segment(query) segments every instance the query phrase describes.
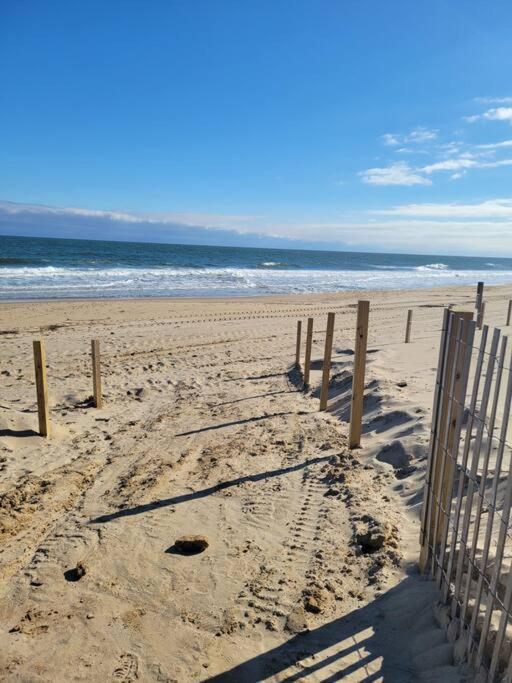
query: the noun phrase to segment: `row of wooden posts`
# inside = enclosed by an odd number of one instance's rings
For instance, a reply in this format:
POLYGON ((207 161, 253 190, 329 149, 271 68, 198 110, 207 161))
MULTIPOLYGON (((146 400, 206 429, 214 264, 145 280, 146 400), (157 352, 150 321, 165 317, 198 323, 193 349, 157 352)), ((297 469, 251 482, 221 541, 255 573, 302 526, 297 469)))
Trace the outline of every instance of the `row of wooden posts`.
MULTIPOLYGON (((369 311, 369 302, 362 300, 358 302, 355 345, 349 440, 350 448, 356 448, 360 446, 362 426, 364 382, 365 375, 369 311)), ((320 411, 325 411, 327 407, 329 388, 335 313, 328 313, 324 352, 323 367, 320 397, 320 411)), ((302 370, 304 387, 309 388, 314 318, 310 317, 307 321, 306 341, 304 363, 302 370)), ((475 306, 476 312, 476 328, 482 329, 485 312, 485 302, 483 298, 484 282, 478 282, 475 306)), ((296 352, 295 366, 301 369, 301 351, 302 323, 300 319, 297 323, 296 352)), ((405 343, 411 343, 413 309, 408 309, 405 330, 405 343)), ((510 325, 512 314, 512 300, 508 301, 506 325, 510 325)), ((452 305, 448 306, 451 311, 452 305)))
MULTIPOLYGON (((349 438, 350 448, 358 448, 361 441, 365 374, 369 315, 369 301, 362 300, 358 301, 354 357, 354 367, 352 385, 351 409, 349 438)), ((328 312, 324 352, 320 398, 320 412, 327 409, 331 364, 332 350, 334 332, 335 312, 328 312)), ((306 389, 309 385, 314 318, 309 317, 307 323, 305 354, 303 370, 303 382, 306 389)), ((299 369, 301 368, 301 349, 302 321, 298 320, 297 325, 296 352, 295 366, 299 369)))
MULTIPOLYGON (((33 340, 33 349, 38 411, 39 433, 41 436, 50 437, 51 433, 49 414, 49 405, 48 388, 46 366, 46 354, 43 340, 33 340)), ((100 343, 98 339, 92 339, 91 344, 92 374, 93 384, 93 401, 96 408, 101 408, 103 403, 102 392, 100 362, 100 343)))

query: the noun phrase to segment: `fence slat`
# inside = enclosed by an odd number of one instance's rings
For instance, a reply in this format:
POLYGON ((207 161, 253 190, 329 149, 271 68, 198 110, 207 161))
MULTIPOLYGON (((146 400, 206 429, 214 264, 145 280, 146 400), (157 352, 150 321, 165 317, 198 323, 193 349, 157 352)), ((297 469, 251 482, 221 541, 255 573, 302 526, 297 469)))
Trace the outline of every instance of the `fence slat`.
MULTIPOLYGON (((474 439, 470 431, 468 438, 473 441, 472 448, 471 465, 468 477, 466 497, 462 521, 462 525, 456 571, 451 610, 454 616, 460 601, 459 595, 462 589, 462 581, 466 557, 466 550, 472 511, 474 489, 476 478, 481 443, 485 425, 485 419, 496 352, 499 340, 499 331, 495 330, 492 338, 489 357, 487 362, 484 385, 481 398, 478 425, 474 439)), ((488 327, 484 326, 482 337, 487 339, 488 327)))
MULTIPOLYGON (((444 448, 445 460, 440 505, 440 521, 439 540, 440 544, 439 559, 438 584, 441 587, 448 534, 448 525, 452 504, 452 494, 460 444, 460 439, 469 374, 476 324, 471 320, 473 313, 461 315, 459 322, 459 335, 457 340, 456 359, 454 365, 455 376, 452 394, 450 398, 450 415, 448 419, 448 426, 444 448)), ((454 550, 452 546, 450 555, 454 550)))
MULTIPOLYGON (((512 498, 512 457, 509 462, 506 490, 501 516, 493 568, 488 588, 485 613, 476 658, 476 667, 481 665, 493 610, 498 583, 501 573, 501 568, 509 521, 512 498)), ((488 553, 491 538, 493 518, 496 511, 496 502, 502 461, 509 425, 512 397, 512 366, 508 371, 508 376, 504 407, 498 447, 497 460, 493 481, 492 501, 486 534, 486 552, 488 553)), ((480 580, 478 590, 482 590, 482 581, 480 580)), ((477 605, 475 605, 475 613, 477 613, 477 605)), ((472 626, 474 631, 473 619, 472 626)), ((483 578, 483 573, 480 578, 483 578)))
MULTIPOLYGON (((473 499, 480 454, 485 427, 486 417, 496 358, 497 349, 500 336, 500 330, 494 329, 486 371, 484 386, 481 399, 478 426, 473 445, 472 463, 469 477, 464 516, 457 567, 454 599, 459 601, 459 595, 456 591, 458 585, 461 589, 461 584, 468 541, 468 537, 473 505, 473 499)), ((461 603, 461 621, 465 620, 469 594, 464 591, 461 603)), ((466 587, 470 582, 468 577, 466 587)))
POLYGON ((352 387, 349 439, 349 445, 351 449, 360 447, 362 427, 365 373, 368 332, 369 306, 369 301, 362 300, 358 302, 356 329, 354 365, 352 387))
POLYGON ((432 575, 436 575, 436 564, 439 568, 438 559, 438 552, 444 554, 440 546, 443 536, 444 525, 448 521, 446 509, 451 498, 451 492, 448 488, 449 484, 453 479, 451 455, 454 445, 455 432, 458 422, 457 416, 458 404, 461 400, 462 378, 462 364, 465 356, 461 352, 461 336, 464 325, 469 322, 472 317, 472 312, 455 312, 451 313, 452 323, 449 332, 446 382, 444 387, 445 395, 442 407, 440 437, 437 442, 435 452, 438 463, 436 469, 437 477, 434 492, 434 499, 436 506, 434 512, 432 542, 431 571, 432 575))
MULTIPOLYGON (((456 554, 455 551, 457 543, 465 482, 467 477, 467 466, 472 437, 476 406, 487 340, 488 327, 485 327, 482 333, 474 376, 471 400, 468 414, 465 437, 456 502, 455 510, 452 528, 451 551, 449 555, 448 564, 446 575, 446 581, 443 591, 443 601, 446 602, 448 598, 454 562, 456 554)), ((455 610, 456 602, 452 602, 452 617, 455 617, 455 610)))
POLYGON ((429 539, 427 534, 430 517, 430 511, 432 502, 431 489, 435 464, 435 459, 433 456, 433 446, 435 442, 439 419, 439 411, 441 396, 441 387, 444 368, 444 363, 446 352, 446 345, 450 315, 449 309, 445 308, 443 316, 442 329, 438 358, 437 371, 434 393, 430 439, 428 451, 428 457, 423 495, 423 503, 421 512, 420 529, 420 555, 419 562, 420 572, 424 571, 427 563, 429 550, 429 539))
POLYGON ((309 388, 310 373, 311 355, 312 349, 313 327, 314 319, 309 317, 307 323, 306 344, 304 366, 304 375, 303 379, 305 388, 309 388))
POLYGON ((331 311, 328 315, 325 343, 323 366, 322 381, 320 401, 320 411, 325 411, 327 408, 329 388, 330 373, 332 349, 334 329, 335 314, 331 311))
MULTIPOLYGON (((487 445, 484 458, 485 474, 482 478, 482 483, 480 489, 481 495, 478 500, 474 530, 472 557, 476 558, 481 520, 482 508, 487 476, 488 465, 492 448, 498 404, 500 396, 501 383, 507 344, 507 337, 502 337, 494 388, 494 397, 487 429, 487 445)), ((479 614, 483 583, 483 577, 485 573, 488 559, 497 493, 497 489, 501 468, 502 450, 498 449, 494 472, 490 503, 488 513, 486 533, 484 537, 484 543, 479 561, 479 574, 474 599, 472 615, 469 628, 469 646, 471 647, 478 615, 479 614)), ((471 585, 471 571, 467 582, 471 585)))
POLYGON ((435 437, 432 443, 432 475, 430 479, 430 494, 427 512, 426 530, 427 538, 427 551, 420 556, 420 566, 423 572, 426 567, 426 557, 430 552, 430 561, 432 574, 434 567, 435 555, 434 551, 436 540, 436 528, 438 520, 438 507, 442 482, 441 474, 444 462, 441 446, 444 442, 447 426, 448 399, 450 388, 450 382, 453 378, 453 369, 456 337, 455 333, 458 317, 456 313, 451 311, 448 317, 448 326, 443 353, 442 374, 439 388, 440 392, 435 437))
POLYGON ((39 435, 46 437, 50 437, 50 429, 47 380, 46 365, 46 356, 44 342, 43 340, 33 340, 33 348, 36 388, 38 412, 39 435))

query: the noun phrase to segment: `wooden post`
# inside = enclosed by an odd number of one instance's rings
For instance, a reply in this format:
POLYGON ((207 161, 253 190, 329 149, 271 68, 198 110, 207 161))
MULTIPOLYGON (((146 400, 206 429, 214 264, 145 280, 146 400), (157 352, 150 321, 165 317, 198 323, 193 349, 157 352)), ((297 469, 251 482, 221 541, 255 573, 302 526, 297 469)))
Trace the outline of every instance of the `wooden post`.
POLYGON ((506 323, 506 327, 510 325, 512 310, 512 300, 509 300, 508 307, 506 323))
POLYGON ((304 385, 306 389, 309 385, 310 371, 311 356, 312 348, 313 324, 313 318, 308 318, 307 327, 306 345, 304 367, 304 385))
POLYGON ((100 341, 94 338, 91 342, 92 368, 93 382, 93 393, 94 403, 96 408, 101 408, 103 403, 102 394, 101 380, 100 357, 100 341))
POLYGON ((301 332, 302 322, 299 320, 297 323, 297 327, 296 350, 296 355, 295 366, 296 368, 300 368, 300 360, 301 338, 301 332))
POLYGON ((485 303, 483 300, 481 303, 480 309, 477 310, 477 327, 480 331, 482 329, 485 311, 485 303))
POLYGON ((358 301, 358 307, 356 329, 354 367, 353 374, 349 442, 350 448, 356 448, 360 446, 362 428, 363 404, 367 345, 369 309, 369 301, 358 301))
POLYGON ((483 299, 484 282, 478 282, 477 286, 477 290, 475 306, 476 311, 479 312, 481 308, 483 299))
POLYGON ((413 310, 409 308, 407 315, 406 331, 405 336, 405 343, 410 343, 410 336, 411 332, 412 320, 413 310))
POLYGON ((33 340, 33 346, 36 386, 38 409, 39 432, 42 437, 50 437, 49 409, 48 402, 48 393, 46 369, 46 357, 44 344, 44 340, 33 340))
POLYGON ((325 411, 327 408, 329 385, 331 361, 334 328, 335 314, 331 311, 328 315, 324 353, 323 368, 320 402, 320 411, 325 411))

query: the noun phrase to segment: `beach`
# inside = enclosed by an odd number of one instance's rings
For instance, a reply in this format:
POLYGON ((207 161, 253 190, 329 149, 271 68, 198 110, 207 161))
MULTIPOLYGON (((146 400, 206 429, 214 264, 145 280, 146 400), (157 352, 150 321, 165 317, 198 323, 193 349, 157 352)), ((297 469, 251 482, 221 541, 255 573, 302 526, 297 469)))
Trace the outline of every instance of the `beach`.
MULTIPOLYGON (((227 298, 180 298, 1 302, 0 307, 0 679, 26 681, 114 680, 131 681, 258 681, 461 680, 452 647, 435 620, 436 586, 418 574, 419 524, 443 307, 475 308, 475 285, 425 289, 365 291, 227 298), (347 441, 357 300, 371 301, 362 442, 360 449, 349 450, 347 441), (45 340, 52 438, 39 437, 31 340, 45 340), (306 392, 294 364, 297 320, 302 320, 303 335, 308 317, 314 317, 311 383, 306 392), (336 313, 328 411, 318 412, 327 312, 336 313), (91 339, 100 339, 104 404, 100 410, 92 406, 91 339), (204 535, 209 546, 198 554, 182 555, 174 542, 184 535, 204 535), (407 310, 413 309, 411 343, 404 344, 407 310)), ((504 285, 485 288, 485 323, 504 327, 511 288, 504 285)))

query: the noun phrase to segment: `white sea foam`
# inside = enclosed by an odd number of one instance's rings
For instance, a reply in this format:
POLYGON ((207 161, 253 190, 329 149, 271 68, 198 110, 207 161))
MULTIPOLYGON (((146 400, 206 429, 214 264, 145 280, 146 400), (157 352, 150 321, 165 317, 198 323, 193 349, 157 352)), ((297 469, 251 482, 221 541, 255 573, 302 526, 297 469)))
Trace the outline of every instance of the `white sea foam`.
POLYGON ((416 269, 420 271, 429 270, 448 270, 449 268, 450 267, 446 264, 442 263, 431 263, 433 264, 428 264, 420 266, 419 265, 416 269))
POLYGON ((512 271, 453 270, 441 263, 407 269, 339 270, 320 270, 264 268, 196 268, 174 267, 144 268, 117 267, 107 268, 69 268, 50 266, 42 267, 0 268, 0 298, 130 297, 134 296, 197 295, 248 295, 253 294, 325 292, 343 290, 372 289, 394 289, 417 288, 453 284, 473 284, 480 280, 493 284, 512 282, 512 271))

